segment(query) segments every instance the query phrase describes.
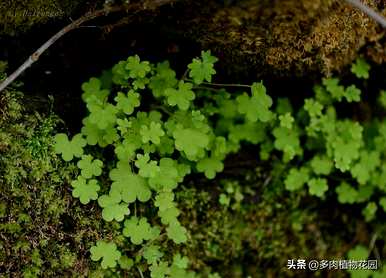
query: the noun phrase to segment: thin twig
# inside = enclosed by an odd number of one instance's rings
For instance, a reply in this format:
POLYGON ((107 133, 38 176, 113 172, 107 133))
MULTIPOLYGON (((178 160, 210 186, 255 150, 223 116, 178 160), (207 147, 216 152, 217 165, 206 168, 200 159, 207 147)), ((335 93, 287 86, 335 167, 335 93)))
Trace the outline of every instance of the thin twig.
MULTIPOLYGON (((234 84, 218 83, 202 82, 201 84, 210 86, 214 86, 229 87, 238 87, 249 88, 253 87, 251 85, 241 84, 234 84)), ((193 80, 188 78, 184 78, 183 80, 193 82, 193 80)))
POLYGON ((88 13, 78 19, 73 21, 62 29, 54 35, 40 47, 14 72, 5 79, 0 85, 0 93, 10 84, 21 74, 35 62, 37 61, 42 54, 44 52, 60 38, 67 33, 71 31, 80 27, 84 23, 98 17, 107 15, 110 13, 122 11, 145 10, 153 10, 163 5, 167 4, 171 4, 179 0, 160 0, 156 1, 151 0, 147 1, 144 1, 140 4, 133 4, 129 6, 125 5, 119 6, 115 6, 111 7, 107 6, 105 8, 88 13))
POLYGON ((377 22, 384 28, 386 28, 386 18, 379 13, 378 13, 371 8, 364 4, 359 0, 344 0, 346 1, 351 5, 354 7, 355 7, 363 12, 368 16, 377 22))

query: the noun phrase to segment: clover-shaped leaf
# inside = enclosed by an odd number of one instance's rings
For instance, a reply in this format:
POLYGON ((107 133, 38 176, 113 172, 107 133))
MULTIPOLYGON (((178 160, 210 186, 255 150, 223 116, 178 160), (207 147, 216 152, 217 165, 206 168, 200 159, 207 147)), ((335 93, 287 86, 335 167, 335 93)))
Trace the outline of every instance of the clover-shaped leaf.
POLYGON ((361 90, 359 89, 354 85, 350 85, 350 86, 346 88, 345 94, 345 98, 346 98, 348 102, 359 102, 360 100, 361 90))
POLYGON ((83 138, 81 134, 78 134, 73 137, 71 141, 68 138, 66 134, 60 133, 55 136, 55 142, 54 149, 57 154, 61 153, 62 155, 63 160, 67 161, 71 161, 75 155, 75 157, 81 157, 83 153, 83 147, 85 147, 87 143, 85 139, 83 138))
POLYGON ((351 68, 351 72, 355 74, 357 78, 369 79, 369 74, 370 66, 366 61, 366 60, 360 57, 361 58, 357 58, 354 64, 352 64, 351 68))
POLYGON ((313 178, 308 181, 309 191, 311 195, 314 195, 319 197, 323 197, 325 192, 328 190, 328 184, 326 179, 322 178, 313 178))
POLYGON ((89 119, 90 123, 95 124, 98 128, 103 130, 109 127, 110 126, 115 124, 116 120, 116 115, 118 111, 116 107, 111 104, 108 104, 103 107, 96 106, 92 108, 90 112, 89 119))
POLYGON ((282 115, 279 115, 280 125, 282 127, 289 128, 287 129, 292 129, 292 126, 294 122, 294 118, 292 117, 290 113, 286 113, 282 115))
POLYGON ((140 103, 139 94, 134 92, 135 91, 129 91, 126 96, 123 92, 118 92, 118 94, 114 99, 117 103, 117 108, 125 113, 125 114, 130 115, 134 112, 134 109, 140 105, 140 103))
POLYGON ((304 110, 308 112, 308 113, 311 118, 314 117, 320 116, 322 115, 323 105, 321 104, 317 101, 313 99, 305 99, 304 104, 304 110))
POLYGON ((177 244, 183 243, 187 241, 187 230, 177 221, 172 221, 166 229, 168 237, 174 241, 177 244))
POLYGON ((149 185, 156 190, 167 189, 171 190, 175 188, 177 185, 181 177, 179 172, 178 170, 178 166, 177 162, 170 158, 164 158, 166 157, 160 159, 159 166, 160 171, 153 177, 149 178, 149 185))
POLYGON ((292 191, 298 190, 303 187, 304 184, 308 182, 309 178, 309 169, 305 167, 301 167, 300 169, 294 168, 290 169, 289 173, 285 179, 284 183, 287 190, 292 191))
POLYGON ((170 270, 167 262, 159 262, 158 264, 156 263, 151 265, 149 268, 151 272, 151 278, 165 278, 169 274, 170 270))
POLYGON ((137 154, 137 159, 135 162, 135 166, 139 168, 139 175, 143 177, 148 178, 155 177, 160 170, 158 165, 156 161, 150 161, 150 158, 148 153, 147 153, 143 155, 141 154, 137 154))
POLYGON ((159 145, 161 141, 161 139, 160 139, 165 133, 162 128, 161 124, 156 122, 151 122, 149 126, 145 125, 142 125, 140 130, 140 134, 142 137, 142 142, 145 143, 151 142, 157 145, 159 145))
POLYGON ((315 156, 311 161, 311 167, 316 175, 329 175, 332 170, 334 165, 332 160, 326 156, 315 156))
POLYGON ((151 69, 148 61, 140 61, 140 57, 137 55, 128 58, 126 64, 125 69, 129 71, 129 76, 132 78, 144 78, 146 75, 151 69))
POLYGON ((175 145, 176 149, 180 151, 185 153, 189 160, 197 160, 201 153, 202 155, 204 150, 209 144, 209 139, 208 135, 198 130, 189 128, 185 129, 178 128, 173 132, 173 136, 175 140, 175 145))
POLYGON ((116 168, 110 171, 110 177, 113 181, 111 186, 111 190, 119 193, 122 200, 127 203, 132 203, 137 199, 142 202, 145 202, 149 200, 151 196, 151 192, 147 184, 146 180, 142 177, 136 174, 132 173, 129 164, 124 162, 119 162, 116 168))
POLYGON ((172 207, 171 207, 161 211, 160 209, 158 212, 158 214, 161 219, 162 224, 166 225, 171 223, 175 221, 177 221, 177 217, 181 214, 180 213, 179 209, 174 206, 172 207))
POLYGON ((175 106, 177 105, 180 110, 186 110, 189 108, 191 101, 195 98, 195 94, 192 90, 193 86, 191 83, 184 83, 184 81, 180 81, 178 85, 178 90, 173 88, 169 88, 165 90, 165 94, 167 97, 167 101, 170 106, 175 106))
POLYGON ((357 200, 358 195, 358 191, 354 188, 345 182, 342 182, 335 190, 338 196, 338 201, 341 203, 347 203, 352 204, 356 202, 357 200))
POLYGON ((251 88, 252 96, 250 97, 245 93, 237 97, 236 100, 239 113, 244 114, 247 119, 252 122, 256 122, 258 119, 262 122, 266 122, 272 119, 273 113, 269 109, 272 105, 272 100, 270 96, 266 94, 266 89, 262 83, 253 83, 251 88))
POLYGON ((189 261, 188 257, 184 256, 180 256, 182 255, 179 253, 178 253, 173 256, 173 265, 179 267, 177 268, 186 269, 188 267, 189 261))
POLYGON ((129 215, 130 211, 127 204, 125 203, 121 203, 121 196, 119 192, 115 191, 111 190, 113 191, 110 191, 109 195, 103 195, 98 198, 98 204, 103 208, 102 212, 102 216, 104 220, 109 221, 111 221, 115 219, 117 221, 121 221, 124 219, 125 215, 129 215))
POLYGON ((298 132, 296 130, 292 129, 293 130, 283 127, 276 127, 272 132, 275 138, 274 145, 275 148, 284 152, 284 153, 290 161, 296 154, 300 154, 302 153, 302 149, 300 145, 300 141, 298 132))
POLYGON ((211 158, 205 158, 199 161, 196 166, 198 171, 203 172, 204 172, 206 177, 209 179, 213 179, 216 175, 216 173, 220 172, 224 169, 224 165, 221 160, 214 157, 209 157, 211 158))
POLYGON ((156 245, 151 245, 144 248, 143 256, 149 264, 155 264, 161 257, 162 259, 163 254, 160 250, 159 252, 160 247, 156 245))
POLYGON ((174 203, 173 202, 174 198, 174 194, 171 192, 161 192, 156 196, 155 201, 154 203, 156 207, 158 207, 160 211, 164 211, 173 207, 174 207, 174 203))
POLYGON ((158 98, 159 97, 163 95, 166 89, 175 87, 177 83, 176 74, 174 70, 170 69, 169 63, 170 62, 167 61, 157 64, 156 70, 156 74, 150 79, 149 87, 152 91, 153 95, 158 98))
POLYGON ((95 246, 91 247, 90 251, 91 253, 91 259, 94 261, 98 261, 102 259, 101 265, 103 269, 112 268, 113 268, 117 265, 117 261, 120 259, 121 255, 120 251, 117 250, 117 247, 115 243, 111 242, 98 241, 95 246))
POLYGON ((128 161, 134 158, 136 153, 136 151, 139 147, 140 149, 140 144, 139 144, 133 140, 128 139, 124 139, 124 141, 116 146, 115 150, 114 150, 117 156, 120 161, 128 161))
POLYGON ((341 101, 345 94, 345 90, 343 86, 341 85, 339 85, 339 79, 337 78, 324 78, 322 81, 322 82, 326 89, 331 95, 332 97, 338 101, 341 101))
POLYGON ((129 219, 125 220, 124 225, 123 231, 122 232, 125 237, 129 237, 132 243, 137 245, 141 244, 145 240, 149 240, 153 237, 153 233, 152 229, 150 225, 147 221, 147 217, 143 217, 139 219, 137 217, 133 216, 129 219))
POLYGON ((193 59, 192 63, 189 64, 188 67, 190 69, 189 73, 189 77, 192 78, 195 84, 201 84, 205 79, 208 83, 212 81, 212 76, 217 72, 214 68, 214 63, 218 61, 217 57, 212 56, 210 51, 209 50, 207 51, 202 51, 201 54, 201 58, 197 58, 193 59))
POLYGON ((81 160, 78 161, 77 165, 81 170, 81 174, 84 178, 88 179, 94 176, 98 176, 101 175, 102 171, 103 163, 101 160, 97 159, 92 160, 94 158, 90 155, 83 155, 81 160))
POLYGON ((89 117, 87 117, 83 119, 83 121, 84 126, 82 128, 81 132, 86 138, 87 144, 93 146, 97 144, 101 147, 105 147, 110 144, 111 144, 116 141, 119 137, 116 129, 112 126, 108 126, 107 128, 103 129, 99 129, 97 125, 90 122, 89 117))
POLYGON ((82 95, 82 101, 87 102, 90 97, 93 96, 97 97, 100 101, 104 101, 108 96, 109 94, 109 90, 104 89, 100 88, 102 87, 102 83, 100 79, 93 77, 89 79, 89 81, 82 84, 82 89, 84 92, 82 95))
POLYGON ((74 181, 73 180, 71 184, 73 187, 72 195, 77 198, 79 198, 81 203, 83 204, 87 204, 92 200, 97 200, 100 187, 97 180, 93 179, 88 181, 83 177, 79 176, 77 180, 74 181))

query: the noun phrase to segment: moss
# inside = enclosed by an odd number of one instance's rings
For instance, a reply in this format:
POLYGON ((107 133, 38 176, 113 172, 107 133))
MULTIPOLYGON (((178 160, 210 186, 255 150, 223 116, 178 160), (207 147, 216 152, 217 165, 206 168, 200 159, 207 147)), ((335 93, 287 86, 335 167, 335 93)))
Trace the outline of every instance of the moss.
MULTIPOLYGON (((116 227, 104 226, 99 213, 95 213, 92 206, 86 209, 72 199, 69 182, 76 173, 74 165, 63 163, 61 159, 54 154, 52 148, 54 131, 60 120, 48 111, 45 115, 30 111, 25 109, 25 99, 20 92, 11 89, 0 95, 0 214, 0 272, 3 277, 72 277, 87 276, 91 269, 96 269, 100 267, 87 261, 89 247, 102 235, 108 237, 116 236, 116 227)), ((45 107, 51 107, 48 102, 45 107)))
MULTIPOLYGON (((282 277, 309 277, 310 273, 297 273, 286 269, 287 259, 308 258, 343 258, 345 253, 351 247, 351 241, 355 236, 355 224, 351 221, 346 221, 342 215, 336 216, 321 213, 323 208, 315 207, 304 201, 305 194, 289 195, 283 194, 283 188, 276 184, 272 184, 268 187, 262 188, 262 183, 268 176, 261 174, 263 169, 258 167, 257 171, 249 170, 245 178, 227 178, 217 181, 221 186, 208 185, 207 190, 203 190, 203 186, 186 188, 177 194, 180 206, 183 212, 181 220, 188 229, 192 237, 186 251, 196 270, 201 273, 210 271, 220 273, 222 277, 282 277), (219 203, 219 196, 225 192, 231 199, 230 206, 224 206, 219 203), (332 219, 339 222, 344 231, 336 231, 332 219), (236 192, 242 195, 242 198, 235 198, 236 192), (232 194, 226 187, 233 186, 232 194), (208 188, 212 188, 208 193, 208 188)), ((336 277, 344 277, 346 273, 338 273, 336 277)), ((318 276, 323 276, 322 271, 318 276)))
POLYGON ((87 1, 67 0, 62 1, 54 0, 31 0, 29 1, 17 0, 15 1, 1 1, 0 6, 0 34, 17 35, 18 33, 26 31, 35 25, 42 24, 50 21, 70 18, 81 7, 85 8, 87 1))
MULTIPOLYGON (((237 73, 243 75, 249 71, 251 78, 261 77, 269 75, 291 77, 323 74, 327 75, 345 68, 358 54, 368 44, 377 46, 376 50, 372 50, 370 55, 373 60, 380 62, 385 58, 385 46, 384 42, 385 32, 374 22, 366 16, 342 2, 331 0, 287 0, 267 1, 242 0, 234 1, 232 5, 214 4, 208 5, 206 1, 197 4, 195 9, 188 5, 182 14, 178 25, 167 27, 190 39, 197 40, 203 48, 211 48, 223 62, 223 66, 231 73, 237 73)), ((377 9, 377 1, 369 0, 365 2, 373 8, 377 9)), ((379 5, 379 10, 386 14, 385 6, 379 5)))

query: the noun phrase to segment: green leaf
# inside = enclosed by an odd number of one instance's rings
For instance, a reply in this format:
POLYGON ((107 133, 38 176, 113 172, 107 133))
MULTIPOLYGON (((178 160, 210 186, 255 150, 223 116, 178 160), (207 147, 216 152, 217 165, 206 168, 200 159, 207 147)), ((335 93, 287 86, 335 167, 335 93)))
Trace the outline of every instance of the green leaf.
POLYGON ((160 159, 159 166, 160 171, 153 177, 149 177, 149 185, 156 190, 160 191, 160 190, 164 189, 165 190, 171 190, 175 188, 180 180, 184 176, 181 176, 178 170, 178 166, 177 162, 170 158, 165 157, 160 159))
POLYGON ((339 79, 337 78, 324 78, 322 81, 322 82, 326 89, 331 95, 332 97, 338 101, 341 101, 342 99, 345 95, 345 90, 343 86, 339 85, 339 79))
POLYGON ((214 157, 210 157, 212 158, 205 158, 201 160, 199 160, 196 167, 199 172, 203 172, 208 179, 213 179, 216 175, 216 173, 223 171, 224 167, 224 165, 221 160, 214 157))
POLYGON ((383 109, 386 109, 386 90, 382 90, 380 93, 379 98, 378 96, 378 101, 380 105, 381 105, 383 109))
POLYGON ((75 157, 81 157, 83 154, 83 149, 86 145, 86 140, 84 139, 83 138, 81 134, 78 134, 73 137, 71 141, 70 142, 66 134, 60 133, 55 136, 55 143, 54 148, 55 152, 62 155, 63 160, 67 161, 71 161, 75 155, 75 157))
POLYGON ((131 269, 134 265, 134 261, 126 256, 121 256, 121 257, 118 261, 119 266, 120 266, 122 269, 127 270, 131 269))
POLYGON ((156 161, 150 161, 150 157, 148 153, 147 153, 143 155, 141 154, 137 154, 137 159, 135 162, 135 166, 140 169, 139 170, 139 175, 146 178, 153 178, 159 173, 160 169, 156 161))
POLYGON ((115 124, 116 120, 116 115, 118 111, 116 107, 111 104, 108 104, 103 107, 98 107, 98 106, 91 108, 89 118, 90 123, 91 123, 97 126, 98 128, 103 130, 115 124))
POLYGON ((125 237, 129 237, 132 243, 137 245, 141 244, 145 240, 149 240, 153 237, 153 233, 152 229, 150 225, 147 221, 147 218, 143 217, 139 219, 137 217, 133 216, 129 219, 125 220, 124 225, 123 231, 122 232, 125 237))
POLYGON ((266 89, 262 83, 253 83, 251 88, 252 96, 250 97, 245 93, 241 95, 236 98, 238 110, 240 114, 245 114, 247 120, 255 123, 258 119, 262 122, 267 122, 272 119, 273 113, 269 109, 272 105, 272 101, 271 97, 266 94, 266 89))
POLYGON ((163 254, 160 250, 159 252, 160 247, 156 245, 151 245, 144 248, 143 255, 144 257, 148 263, 149 264, 155 264, 162 258, 163 254))
POLYGON ((124 139, 124 141, 120 144, 117 145, 114 150, 117 156, 120 161, 127 162, 131 160, 135 157, 136 153, 136 151, 142 146, 133 140, 128 139, 124 139))
POLYGON ((173 132, 173 136, 175 140, 175 146, 178 151, 186 153, 185 154, 189 160, 196 160, 205 153, 203 153, 205 148, 209 146, 209 138, 206 134, 194 129, 188 128, 185 129, 179 128, 173 132))
POLYGON ((149 268, 151 272, 151 278, 166 278, 169 273, 169 267, 167 262, 160 262, 157 264, 152 264, 149 268))
POLYGON ((166 229, 168 237, 174 241, 174 243, 178 244, 183 243, 187 241, 187 230, 177 221, 172 221, 166 229))
POLYGON ((171 192, 162 192, 158 194, 155 199, 154 205, 159 208, 160 211, 164 211, 166 210, 174 207, 174 203, 173 202, 174 198, 174 194, 171 192))
POLYGON ((323 197, 325 193, 328 189, 328 184, 326 179, 324 178, 313 178, 308 181, 309 191, 310 194, 313 195, 320 197, 323 197))
POLYGON ((311 161, 311 168, 312 168, 314 173, 318 175, 329 175, 331 172, 333 168, 333 161, 332 161, 326 156, 316 155, 318 156, 313 157, 311 161))
POLYGON ((140 57, 137 55, 128 58, 126 62, 125 69, 129 71, 129 77, 134 78, 132 79, 139 78, 144 78, 148 72, 150 72, 151 69, 148 61, 140 61, 140 57))
POLYGON ((164 95, 165 90, 169 88, 173 88, 177 85, 176 72, 171 69, 170 68, 169 63, 170 62, 167 61, 157 64, 156 70, 156 74, 150 78, 149 88, 151 89, 154 96, 154 97, 158 98, 164 95))
POLYGON ((83 119, 83 125, 84 125, 81 130, 81 132, 86 138, 88 146, 89 145, 93 146, 97 144, 101 147, 105 147, 110 144, 118 140, 119 137, 117 131, 113 126, 109 126, 104 129, 99 129, 97 125, 90 122, 89 117, 87 117, 83 119))
POLYGON ((345 203, 352 204, 356 202, 358 197, 358 193, 357 190, 345 182, 342 182, 335 190, 338 196, 338 201, 341 203, 345 203))
POLYGON ((109 222, 115 219, 117 221, 122 221, 126 215, 130 214, 130 211, 127 204, 125 203, 121 203, 121 197, 118 191, 110 191, 110 195, 103 195, 98 198, 98 204, 103 208, 102 213, 102 215, 103 219, 109 222))
POLYGON ((357 58, 354 64, 352 64, 351 68, 351 72, 354 73, 357 78, 369 79, 369 74, 370 66, 366 61, 366 60, 360 57, 361 58, 357 58))
POLYGON ((145 202, 149 200, 151 196, 151 191, 147 184, 146 180, 142 177, 136 174, 132 173, 129 163, 119 162, 116 168, 112 169, 109 176, 113 182, 111 186, 111 190, 120 194, 120 199, 127 203, 133 203, 137 199, 142 202, 145 202))
POLYGON ((363 144, 362 133, 363 129, 358 122, 343 121, 345 122, 337 122, 337 129, 335 133, 331 133, 327 138, 327 147, 333 158, 335 163, 335 167, 343 172, 349 170, 352 164, 360 155, 360 149, 363 144))
POLYGON ((83 155, 81 160, 77 162, 77 166, 81 169, 81 174, 84 178, 88 179, 94 176, 100 176, 102 172, 103 163, 102 161, 98 159, 94 159, 94 161, 92 155, 83 155))
POLYGON ((300 141, 298 132, 294 129, 291 130, 287 128, 281 127, 276 127, 272 132, 275 138, 274 145, 275 149, 282 151, 283 151, 285 155, 284 160, 287 161, 293 159, 295 155, 301 155, 302 153, 302 149, 300 145, 300 141))
POLYGON ((366 184, 370 179, 372 173, 376 171, 377 167, 380 166, 381 162, 380 157, 380 153, 376 151, 370 151, 366 150, 360 152, 360 160, 351 167, 350 171, 353 177, 357 179, 358 183, 362 185, 366 184))
POLYGON ((90 97, 90 96, 94 96, 99 100, 103 102, 106 100, 109 94, 109 90, 102 89, 102 83, 100 79, 93 77, 89 79, 89 81, 82 84, 82 89, 84 92, 82 95, 82 101, 87 102, 90 97))
POLYGON ((364 216, 366 221, 368 222, 374 219, 376 214, 376 212, 378 208, 376 203, 374 202, 368 202, 366 206, 362 211, 363 216, 364 216))
POLYGON ((184 83, 184 81, 180 81, 178 85, 178 90, 177 90, 173 88, 169 88, 165 90, 165 94, 167 97, 167 101, 170 106, 175 106, 177 105, 180 110, 186 110, 190 107, 191 101, 195 99, 195 95, 193 91, 192 92, 193 85, 190 83, 184 83))
POLYGON ((117 96, 113 99, 117 102, 117 108, 121 111, 128 115, 131 115, 134 111, 134 109, 140 105, 140 98, 139 94, 134 92, 135 91, 130 91, 126 94, 122 93, 123 92, 118 92, 117 96))
POLYGON ((352 86, 347 87, 345 93, 345 98, 346 98, 348 102, 359 102, 360 100, 361 90, 356 87, 355 85, 350 85, 352 86))
POLYGON ((165 132, 164 132, 160 123, 152 122, 151 122, 149 126, 145 125, 142 125, 140 130, 140 134, 142 138, 142 142, 145 143, 151 142, 157 145, 159 145, 161 141, 161 137, 165 135, 165 132))
POLYGON ((308 168, 304 167, 302 167, 298 169, 296 168, 291 168, 288 175, 287 176, 284 183, 287 190, 291 191, 295 191, 301 189, 305 183, 307 183, 309 179, 309 172, 308 168))
POLYGON ((217 72, 214 68, 214 63, 218 61, 217 57, 212 56, 210 51, 209 50, 207 51, 202 51, 201 54, 201 59, 197 58, 194 58, 192 62, 188 66, 189 70, 190 69, 189 73, 189 77, 193 79, 194 83, 198 85, 204 82, 204 81, 211 82, 212 80, 212 76, 217 72))
POLYGON ((356 245, 354 248, 349 251, 347 255, 348 259, 353 260, 367 260, 369 255, 369 252, 367 248, 362 245, 356 245))
POLYGON ((382 197, 381 199, 380 197, 379 204, 382 208, 385 213, 386 211, 386 197, 382 197))
POLYGON ((72 196, 76 198, 79 198, 81 203, 83 204, 87 204, 92 200, 97 200, 98 198, 98 192, 100 188, 98 181, 94 179, 90 180, 87 182, 85 178, 81 176, 78 176, 78 180, 72 181, 71 185, 73 186, 72 196))
POLYGON ((158 212, 158 214, 161 219, 162 224, 166 225, 171 223, 177 221, 177 217, 181 214, 180 213, 179 209, 173 206, 174 207, 168 208, 166 209, 161 211, 160 209, 158 212))
POLYGON ((308 112, 308 113, 311 118, 319 116, 323 115, 322 114, 323 105, 322 105, 317 101, 313 99, 306 99, 304 103, 304 110, 308 112))
POLYGON ((94 261, 98 261, 102 259, 101 265, 103 269, 112 268, 113 268, 117 265, 117 261, 120 259, 121 255, 122 254, 118 251, 115 243, 111 242, 108 243, 103 241, 98 241, 95 246, 91 247, 90 251, 91 253, 91 259, 94 261))
POLYGON ((229 206, 230 204, 230 197, 223 193, 221 193, 219 197, 219 203, 224 206, 229 206))
POLYGON ((178 253, 173 256, 173 266, 177 266, 179 268, 183 269, 187 269, 189 263, 189 259, 185 256, 181 256, 181 255, 182 254, 178 253))
POLYGON ((282 127, 289 128, 287 129, 292 129, 293 123, 294 123, 294 119, 291 115, 290 113, 286 113, 282 115, 279 115, 280 125, 282 127))

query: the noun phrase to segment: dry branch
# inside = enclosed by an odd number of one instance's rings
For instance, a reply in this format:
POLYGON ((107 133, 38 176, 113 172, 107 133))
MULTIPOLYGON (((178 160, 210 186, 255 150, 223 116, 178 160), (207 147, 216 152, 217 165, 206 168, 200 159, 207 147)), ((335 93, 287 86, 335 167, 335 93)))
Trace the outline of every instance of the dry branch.
POLYGON ((171 4, 179 0, 147 0, 127 5, 119 6, 107 6, 102 9, 94 11, 88 13, 66 26, 54 35, 40 47, 15 71, 4 80, 0 85, 0 92, 2 91, 10 84, 21 74, 35 62, 36 62, 43 53, 60 38, 67 33, 75 29, 79 28, 82 24, 95 18, 107 15, 111 13, 120 12, 128 12, 126 13, 137 11, 154 10, 161 6, 168 4, 171 4))

